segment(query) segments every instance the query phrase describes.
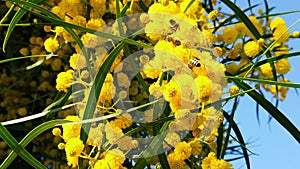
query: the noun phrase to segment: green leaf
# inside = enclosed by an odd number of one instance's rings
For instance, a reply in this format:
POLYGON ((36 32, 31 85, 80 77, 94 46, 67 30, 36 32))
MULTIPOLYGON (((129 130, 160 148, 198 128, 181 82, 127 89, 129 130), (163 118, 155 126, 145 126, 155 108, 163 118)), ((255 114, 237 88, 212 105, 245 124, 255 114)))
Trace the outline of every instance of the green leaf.
MULTIPOLYGON (((83 116, 83 120, 92 118, 94 114, 99 96, 106 76, 110 70, 111 67, 113 62, 119 53, 123 48, 125 44, 121 42, 117 47, 112 50, 108 57, 104 62, 100 69, 97 73, 95 79, 91 88, 88 96, 89 96, 85 107, 83 116)), ((91 124, 83 124, 81 129, 81 133, 80 137, 85 144, 87 139, 91 124)))
POLYGON ((143 11, 144 12, 148 12, 148 9, 144 2, 142 0, 138 0, 137 4, 138 4, 143 11))
POLYGON ((274 85, 286 87, 300 88, 300 84, 296 83, 295 83, 279 82, 271 80, 266 80, 254 78, 239 77, 231 76, 226 76, 227 79, 236 79, 242 81, 244 80, 254 82, 265 84, 274 85))
POLYGON ((232 10, 233 10, 236 15, 246 26, 249 30, 254 36, 256 39, 257 41, 261 36, 257 29, 256 28, 245 14, 242 10, 233 3, 231 1, 227 0, 220 0, 225 4, 232 10))
MULTIPOLYGON (((249 91, 247 94, 259 104, 274 118, 296 139, 299 144, 300 142, 300 132, 288 118, 271 103, 259 94, 258 92, 254 91, 249 91)), ((237 79, 232 79, 233 82, 240 88, 244 90, 248 90, 252 88, 251 87, 237 79)), ((229 75, 231 74, 227 73, 225 74, 229 75)))
POLYGON ((162 143, 164 139, 167 134, 167 129, 171 121, 169 121, 165 123, 164 124, 160 130, 160 135, 154 137, 152 141, 145 151, 142 152, 139 157, 140 157, 133 168, 134 169, 138 169, 145 168, 145 166, 149 164, 153 156, 157 154, 157 152, 162 145, 162 143))
MULTIPOLYGON (((28 2, 24 1, 14 0, 15 1, 21 4, 27 5, 27 6, 39 11, 40 11, 47 15, 48 16, 43 15, 27 9, 25 7, 24 9, 33 14, 39 17, 54 23, 60 25, 69 30, 68 28, 73 29, 75 29, 83 32, 87 32, 99 36, 117 41, 122 41, 125 43, 135 45, 135 46, 152 47, 152 46, 141 42, 137 42, 131 39, 125 38, 126 37, 121 37, 107 33, 91 29, 76 25, 62 21, 59 17, 50 11, 47 10, 43 8, 38 5, 28 2)), ((8 0, 8 1, 12 1, 13 0, 8 0)), ((72 36, 74 35, 72 34, 71 34, 72 36)))
POLYGON ((243 138, 242 134, 239 129, 237 125, 231 117, 227 112, 223 111, 223 114, 225 118, 229 123, 235 133, 236 136, 242 149, 245 161, 248 169, 250 169, 250 163, 249 156, 247 150, 246 145, 243 138))
POLYGON ((23 59, 34 58, 38 58, 46 55, 33 55, 31 56, 26 56, 11 58, 3 60, 0 60, 0 64, 1 64, 14 61, 23 59))
MULTIPOLYGON (((47 111, 51 109, 52 111, 51 111, 48 113, 47 114, 46 118, 48 118, 48 119, 56 115, 57 112, 62 109, 62 106, 67 102, 69 98, 72 93, 72 87, 70 87, 67 92, 64 96, 58 99, 59 98, 56 98, 57 100, 48 106, 47 107, 44 111, 47 111), (53 108, 54 110, 55 108, 59 110, 56 111, 54 111, 53 112, 53 108)), ((57 95, 61 95, 60 93, 57 95)))
MULTIPOLYGON (((227 18, 217 26, 215 27, 213 33, 214 33, 220 28, 223 26, 227 26, 233 24, 231 23, 232 19, 236 17, 235 13, 234 15, 232 15, 227 18), (225 23, 230 23, 228 24, 225 23)), ((244 10, 243 11, 244 13, 260 5, 258 4, 252 6, 248 8, 247 8, 244 10)), ((236 22, 234 23, 238 23, 240 22, 236 22)))
POLYGON ((35 168, 39 169, 44 168, 42 169, 47 169, 47 167, 46 167, 31 155, 28 151, 24 149, 25 147, 17 142, 15 138, 5 129, 1 123, 0 126, 0 135, 1 137, 13 150, 10 154, 4 161, 0 166, 1 169, 3 168, 4 169, 8 167, 10 167, 9 166, 17 155, 19 155, 29 164, 35 168))
MULTIPOLYGON (((3 52, 5 52, 5 50, 8 40, 10 37, 10 36, 16 25, 25 14, 26 12, 27 11, 23 9, 19 9, 14 16, 11 21, 6 33, 5 38, 3 42, 2 49, 3 47, 3 52)), ((28 0, 31 1, 34 3, 38 3, 42 1, 40 0, 28 0)), ((3 19, 5 20, 6 19, 6 15, 3 19)), ((12 9, 11 7, 10 11, 12 9)), ((15 1, 10 1, 13 2, 15 1)), ((13 5, 12 7, 14 7, 13 5)))
POLYGON ((234 75, 237 75, 247 71, 251 69, 249 68, 253 68, 253 69, 262 65, 266 63, 273 62, 281 59, 286 58, 297 56, 300 56, 300 52, 293 52, 295 53, 291 53, 278 56, 271 57, 264 60, 262 60, 258 62, 243 68, 234 73, 234 75))

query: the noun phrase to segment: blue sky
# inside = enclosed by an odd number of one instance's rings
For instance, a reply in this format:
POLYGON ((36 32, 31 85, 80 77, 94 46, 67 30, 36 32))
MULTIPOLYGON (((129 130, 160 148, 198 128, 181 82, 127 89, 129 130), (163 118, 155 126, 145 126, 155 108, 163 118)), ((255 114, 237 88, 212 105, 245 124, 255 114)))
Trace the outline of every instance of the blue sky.
MULTIPOLYGON (((294 138, 274 119, 268 124, 268 113, 261 109, 260 110, 260 124, 258 124, 256 117, 256 103, 251 98, 246 95, 245 97, 241 98, 241 101, 235 116, 235 120, 240 128, 246 141, 253 141, 249 146, 250 150, 259 156, 250 156, 251 168, 256 169, 292 169, 299 168, 300 152, 300 146, 294 138)), ((284 102, 280 102, 279 108, 287 117, 291 121, 295 124, 298 129, 300 128, 300 96, 297 95, 294 89, 290 89, 286 99, 284 102)), ((283 12, 294 10, 299 10, 300 5, 300 1, 276 0, 268 0, 270 7, 276 7, 272 13, 283 12)), ((300 83, 299 69, 300 63, 300 56, 289 59, 292 69, 286 76, 291 82, 300 83)), ((286 22, 288 27, 300 17, 300 12, 292 14, 281 16, 286 22)), ((292 52, 300 51, 300 39, 295 39, 289 41, 289 46, 294 48, 292 52)), ((244 159, 232 162, 235 169, 242 168, 246 168, 244 159)), ((237 0, 238 4, 244 9, 248 1, 246 0, 237 0)), ((264 9, 263 0, 256 0, 251 3, 253 4, 258 3, 262 3, 260 7, 255 10, 256 11, 260 8, 264 9)), ((294 27, 292 28, 290 32, 297 30, 300 31, 300 22, 294 27)), ((267 99, 271 98, 269 94, 267 99)), ((274 98, 272 103, 275 103, 274 98)))

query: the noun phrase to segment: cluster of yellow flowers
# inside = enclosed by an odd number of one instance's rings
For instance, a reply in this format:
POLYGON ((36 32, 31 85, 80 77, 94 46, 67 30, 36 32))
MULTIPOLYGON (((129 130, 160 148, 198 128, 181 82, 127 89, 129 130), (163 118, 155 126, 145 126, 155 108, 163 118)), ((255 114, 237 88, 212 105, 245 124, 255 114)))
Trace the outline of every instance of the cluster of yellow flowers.
MULTIPOLYGON (((124 168, 124 162, 135 163, 137 159, 126 157, 147 144, 140 142, 133 138, 145 138, 154 136, 154 128, 148 128, 142 132, 129 132, 139 127, 145 122, 153 122, 161 117, 155 117, 157 109, 150 106, 144 113, 137 115, 131 112, 123 113, 129 106, 142 106, 148 103, 151 97, 157 100, 163 100, 167 107, 159 103, 158 109, 165 113, 163 109, 169 110, 165 116, 175 117, 168 125, 168 132, 164 140, 163 147, 167 149, 167 160, 171 169, 184 168, 190 168, 186 160, 204 169, 229 169, 233 166, 224 160, 216 158, 216 141, 218 134, 218 128, 222 129, 224 118, 222 112, 216 107, 204 107, 219 101, 223 94, 223 90, 227 84, 224 73, 226 71, 233 75, 253 77, 270 80, 275 80, 279 74, 278 82, 289 82, 284 76, 290 71, 290 65, 287 58, 278 59, 273 63, 266 63, 250 71, 238 72, 242 69, 253 64, 261 59, 261 55, 267 48, 270 55, 275 57, 290 53, 287 44, 290 37, 298 38, 300 34, 295 31, 291 36, 284 20, 278 17, 272 18, 260 19, 254 15, 247 17, 262 37, 256 38, 243 22, 238 22, 231 26, 217 27, 224 22, 226 15, 220 10, 207 10, 201 0, 196 0, 191 4, 192 0, 160 0, 156 1, 146 0, 142 1, 143 6, 148 9, 147 13, 137 14, 144 10, 135 0, 119 2, 121 10, 127 3, 131 3, 125 14, 135 14, 122 23, 122 32, 117 22, 111 22, 117 10, 115 0, 91 0, 86 3, 80 0, 48 0, 46 4, 41 5, 55 14, 65 22, 118 36, 131 34, 143 28, 144 34, 137 40, 154 47, 150 50, 144 47, 130 62, 125 48, 120 50, 104 80, 93 114, 93 118, 111 116, 102 123, 93 120, 86 143, 79 138, 82 127, 80 122, 84 116, 86 106, 90 98, 94 77, 109 57, 110 45, 114 48, 117 42, 94 34, 73 30, 82 42, 84 49, 80 48, 71 34, 61 26, 44 26, 44 33, 42 37, 33 36, 29 38, 30 45, 19 50, 20 55, 39 55, 30 60, 37 63, 43 61, 41 65, 46 69, 40 71, 41 77, 30 82, 25 80, 19 83, 19 88, 35 88, 42 93, 56 91, 67 92, 72 85, 73 90, 84 91, 77 101, 75 108, 59 112, 56 118, 64 118, 78 124, 65 124, 60 128, 53 128, 52 133, 55 137, 48 136, 38 137, 35 141, 46 142, 46 137, 56 140, 46 147, 48 156, 53 157, 59 150, 51 151, 56 144, 65 154, 67 165, 60 164, 61 168, 70 166, 75 167, 79 165, 79 158, 84 159, 83 165, 97 169, 124 168), (140 71, 140 76, 146 84, 140 84, 139 78, 130 75, 135 73, 135 65, 140 71), (56 77, 56 85, 48 79, 56 77), (74 115, 76 110, 78 114, 74 115)), ((25 104, 34 98, 38 98, 40 94, 32 94, 30 99, 22 90, 8 89, 1 94, 0 106, 6 108, 7 115, 0 114, 0 120, 4 121, 27 115, 28 111, 27 107, 13 107, 14 104, 25 104)), ((284 101, 289 88, 263 84, 262 88, 284 101)), ((0 78, 0 85, 6 87, 16 82, 18 78, 2 70, 0 78)), ((231 96, 238 95, 240 89, 236 86, 232 86, 228 92, 231 96)), ((51 104, 54 94, 51 95, 41 107, 51 104)), ((153 158, 150 164, 159 166, 159 159, 153 158)), ((7 148, 4 143, 0 141, 0 152, 7 148)), ((217 0, 212 0, 212 7, 217 8, 217 0)), ((51 165, 51 160, 45 160, 45 165, 51 165)))

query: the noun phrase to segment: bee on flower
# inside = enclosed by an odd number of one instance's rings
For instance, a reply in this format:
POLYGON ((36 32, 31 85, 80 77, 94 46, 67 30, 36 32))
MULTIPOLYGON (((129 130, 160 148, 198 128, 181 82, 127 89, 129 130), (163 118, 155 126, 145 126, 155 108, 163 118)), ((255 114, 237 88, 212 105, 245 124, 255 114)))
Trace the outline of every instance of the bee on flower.
POLYGON ((191 70, 193 67, 200 67, 201 65, 200 60, 197 58, 193 58, 189 60, 188 62, 188 66, 191 70))
POLYGON ((180 29, 180 26, 175 20, 171 19, 169 20, 170 28, 173 32, 175 32, 180 29))

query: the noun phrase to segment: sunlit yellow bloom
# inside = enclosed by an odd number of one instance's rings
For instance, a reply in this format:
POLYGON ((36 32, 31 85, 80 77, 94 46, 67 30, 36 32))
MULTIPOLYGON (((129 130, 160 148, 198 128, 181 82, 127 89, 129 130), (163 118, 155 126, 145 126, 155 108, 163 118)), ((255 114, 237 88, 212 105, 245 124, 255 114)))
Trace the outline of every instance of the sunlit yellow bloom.
POLYGON ((168 153, 167 159, 170 166, 170 169, 189 169, 190 167, 182 160, 177 159, 175 154, 174 153, 170 153, 169 155, 168 153))
POLYGON ((86 67, 86 60, 84 56, 80 54, 74 53, 70 58, 69 62, 71 67, 74 69, 81 69, 85 67, 86 67))
POLYGON ((260 66, 260 70, 262 74, 265 78, 269 78, 273 79, 272 67, 271 67, 270 63, 266 63, 260 66))
POLYGON ((225 53, 224 52, 222 48, 217 46, 218 47, 214 47, 213 51, 213 55, 220 57, 221 56, 225 53))
POLYGON ((208 101, 212 98, 212 82, 208 77, 204 76, 199 76, 195 78, 195 83, 197 87, 198 91, 198 95, 200 99, 200 100, 202 103, 206 103, 208 101))
POLYGON ((68 163, 69 166, 76 167, 78 164, 78 158, 79 156, 82 152, 84 148, 84 145, 82 141, 77 137, 78 138, 72 138, 66 142, 65 146, 65 150, 68 163))
POLYGON ((66 92, 67 90, 71 85, 73 77, 73 70, 69 70, 66 72, 62 72, 57 75, 56 84, 56 89, 59 91, 64 91, 66 92))
POLYGON ((285 74, 289 72, 291 67, 289 62, 287 58, 282 58, 284 59, 281 59, 277 61, 276 60, 275 66, 276 72, 279 74, 285 74))
POLYGON ((202 164, 201 165, 202 169, 232 169, 232 164, 231 164, 228 162, 222 159, 217 159, 215 154, 214 152, 210 152, 208 156, 202 160, 202 164))
POLYGON ((57 149, 64 150, 65 148, 65 144, 63 143, 59 143, 57 147, 59 148, 57 149))
POLYGON ((208 18, 212 20, 216 20, 219 15, 220 15, 219 11, 215 10, 213 10, 209 13, 208 18))
POLYGON ((262 38, 260 38, 257 42, 257 43, 259 46, 263 46, 265 44, 265 40, 262 38))
POLYGON ((277 17, 273 19, 270 24, 270 29, 273 30, 277 28, 278 27, 286 27, 286 23, 285 22, 282 18, 278 17, 277 17))
POLYGON ((175 147, 174 151, 174 155, 176 156, 175 158, 182 161, 186 159, 188 159, 191 154, 192 149, 189 143, 186 143, 184 140, 183 142, 179 142, 175 147))
POLYGON ((56 51, 58 49, 59 45, 57 40, 53 38, 49 37, 44 43, 44 44, 46 51, 51 53, 56 51))
POLYGON ((300 36, 300 35, 299 31, 294 31, 292 35, 294 38, 299 38, 300 36))
POLYGON ((98 101, 98 103, 103 102, 106 100, 110 100, 113 99, 116 93, 116 88, 114 84, 113 83, 113 78, 111 74, 110 73, 108 74, 107 75, 102 87, 98 101))
POLYGON ((223 36, 222 36, 225 43, 231 44, 235 42, 237 40, 239 33, 238 31, 237 33, 237 29, 230 27, 225 27, 223 31, 223 36))
POLYGON ((188 5, 190 5, 186 12, 184 13, 188 16, 192 18, 196 19, 198 12, 199 14, 202 8, 201 4, 201 0, 195 0, 194 3, 190 4, 190 1, 188 0, 182 0, 180 4, 180 9, 183 14, 186 9, 188 5))
POLYGON ((246 55, 247 56, 252 58, 253 57, 257 56, 259 54, 260 50, 260 46, 254 41, 251 41, 247 43, 244 45, 244 51, 246 55))
POLYGON ((55 136, 59 136, 61 134, 61 130, 60 129, 56 127, 56 129, 55 127, 52 131, 52 134, 55 136))
POLYGON ((150 6, 148 11, 149 15, 152 13, 161 13, 172 14, 176 14, 180 12, 180 10, 177 6, 173 1, 168 1, 170 2, 166 5, 164 5, 160 3, 154 3, 154 4, 150 6))
POLYGON ((231 86, 229 90, 230 95, 232 96, 238 94, 239 90, 239 87, 235 86, 231 86))
MULTIPOLYGON (((81 125, 79 124, 64 124, 66 125, 62 125, 63 131, 63 137, 65 141, 68 141, 69 139, 78 137, 80 135, 81 125)), ((74 122, 75 122, 80 120, 78 116, 68 116, 64 119, 74 122)))

